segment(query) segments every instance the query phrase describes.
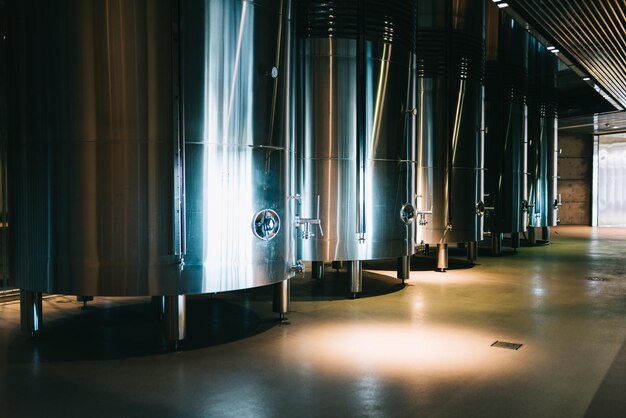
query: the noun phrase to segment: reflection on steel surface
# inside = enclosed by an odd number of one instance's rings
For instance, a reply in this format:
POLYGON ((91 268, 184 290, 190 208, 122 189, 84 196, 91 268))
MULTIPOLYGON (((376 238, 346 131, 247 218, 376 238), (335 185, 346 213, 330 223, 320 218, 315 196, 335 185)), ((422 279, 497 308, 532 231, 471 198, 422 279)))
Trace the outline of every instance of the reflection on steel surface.
POLYGON ((527 164, 527 119, 528 115, 527 98, 527 91, 529 34, 523 27, 491 3, 487 15, 487 47, 486 116, 486 125, 488 129, 485 139, 487 152, 485 190, 489 197, 487 204, 495 209, 487 213, 487 228, 493 232, 521 232, 526 230, 528 202, 527 191, 528 179, 527 164))
POLYGON ((471 0, 460 1, 421 0, 418 4, 417 75, 417 126, 416 130, 417 162, 417 174, 416 211, 421 215, 416 227, 416 242, 433 244, 441 242, 466 242, 480 240, 482 236, 482 218, 474 208, 483 201, 482 178, 483 156, 482 139, 484 56, 484 2, 471 0))
POLYGON ((366 2, 367 28, 364 45, 359 44, 359 1, 342 2, 345 8, 333 8, 332 4, 316 1, 301 1, 298 10, 298 146, 299 170, 298 191, 302 197, 298 215, 304 218, 318 218, 324 233, 299 241, 302 259, 317 261, 358 260, 404 256, 413 254, 413 232, 399 214, 405 204, 414 202, 413 194, 414 162, 412 145, 409 139, 410 113, 409 93, 410 63, 414 44, 415 6, 413 2, 366 2), (358 109, 364 105, 364 141, 360 140, 358 109), (360 89, 358 71, 361 57, 364 61, 364 89, 360 89))
POLYGON ((73 2, 64 0, 46 1, 11 1, 11 29, 13 45, 13 141, 12 145, 13 209, 15 228, 15 272, 21 289, 89 295, 146 295, 212 292, 258 286, 283 280, 291 275, 292 215, 288 201, 291 149, 286 132, 289 126, 284 100, 289 79, 290 2, 277 0, 235 1, 184 0, 178 1, 73 2), (275 233, 274 239, 258 240, 251 225, 252 216, 261 210, 281 218, 282 228, 264 223, 265 233, 275 233))
POLYGON ((529 187, 528 186, 529 216, 528 225, 534 227, 547 227, 556 225, 558 207, 554 203, 557 198, 556 180, 557 166, 557 115, 556 92, 556 76, 557 58, 534 38, 530 36, 529 43, 529 80, 528 159, 529 187))

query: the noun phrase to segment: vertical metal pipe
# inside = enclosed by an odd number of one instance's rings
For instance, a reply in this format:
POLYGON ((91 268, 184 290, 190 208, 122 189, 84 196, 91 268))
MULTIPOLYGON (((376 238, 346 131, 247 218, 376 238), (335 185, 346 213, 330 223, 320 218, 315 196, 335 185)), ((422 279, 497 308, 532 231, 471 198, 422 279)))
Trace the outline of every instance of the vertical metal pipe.
POLYGON ((446 243, 438 243, 437 246, 437 268, 440 272, 444 272, 448 267, 448 244, 446 243))
POLYGON ((362 262, 359 260, 352 260, 349 265, 349 270, 351 282, 351 289, 352 297, 356 298, 357 294, 362 292, 362 262))
POLYGON ((410 256, 397 257, 397 278, 403 281, 410 279, 410 256))
POLYGON ((532 227, 529 227, 527 231, 528 237, 528 241, 529 245, 536 245, 536 229, 533 225, 532 227))
POLYGON ((356 151, 357 169, 356 174, 357 190, 357 235, 360 242, 365 239, 366 229, 365 197, 366 163, 366 114, 367 110, 366 105, 366 92, 367 84, 366 75, 367 61, 366 38, 366 0, 358 0, 357 7, 357 82, 356 101, 357 147, 356 151))
POLYGON ((542 227, 542 240, 546 242, 550 242, 550 227, 546 226, 547 227, 542 227))
POLYGON ((290 297, 290 281, 291 280, 287 279, 280 282, 274 284, 273 301, 273 311, 279 314, 281 320, 286 320, 286 315, 289 311, 290 297))
POLYGON ((518 232, 514 232, 512 233, 511 234, 512 247, 516 252, 520 245, 520 233, 518 232))
POLYGON ((186 250, 186 218, 185 195, 185 155, 184 132, 182 97, 184 93, 184 87, 181 75, 182 69, 181 49, 179 44, 180 34, 180 9, 179 0, 172 0, 171 7, 171 28, 172 46, 171 50, 172 64, 172 111, 173 135, 172 140, 174 155, 174 216, 173 241, 174 245, 173 254, 180 256, 181 264, 186 250))
POLYGON ((467 257, 468 261, 472 262, 472 263, 477 260, 477 241, 469 241, 467 244, 467 257))
POLYGON ((42 307, 42 293, 34 291, 22 290, 20 292, 20 312, 21 330, 28 333, 32 336, 35 336, 41 329, 43 324, 42 307))
POLYGON ((324 275, 324 262, 322 261, 313 261, 312 264, 312 277, 315 279, 319 279, 319 280, 323 279, 324 275))
POLYGON ((178 349, 178 345, 181 340, 185 339, 186 333, 186 317, 185 313, 186 309, 186 295, 167 295, 165 298, 165 314, 164 318, 165 322, 165 329, 166 339, 171 342, 174 349, 178 349))

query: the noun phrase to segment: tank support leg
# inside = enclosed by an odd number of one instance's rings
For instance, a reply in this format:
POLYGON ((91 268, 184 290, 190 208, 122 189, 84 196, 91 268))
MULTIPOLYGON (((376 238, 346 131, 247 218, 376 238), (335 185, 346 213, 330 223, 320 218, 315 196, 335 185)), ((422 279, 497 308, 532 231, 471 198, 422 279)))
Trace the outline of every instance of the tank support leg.
POLYGON ((313 278, 319 280, 323 279, 324 275, 324 262, 322 261, 313 261, 312 264, 312 274, 313 278))
POLYGON ((170 343, 173 350, 177 351, 179 347, 180 341, 184 340, 186 335, 186 295, 168 295, 163 298, 165 298, 165 313, 164 317, 165 323, 165 330, 166 338, 170 343))
POLYGON ((273 294, 273 312, 278 313, 281 321, 284 321, 289 310, 290 296, 290 281, 291 280, 287 279, 275 284, 274 283, 273 294))
POLYGON ((362 292, 362 261, 358 260, 352 260, 349 265, 349 269, 351 284, 351 290, 352 298, 356 298, 358 294, 362 292))
POLYGON ((536 229, 534 226, 530 226, 527 231, 528 241, 529 245, 536 245, 536 229))
POLYGON ((473 263, 477 260, 477 242, 475 241, 469 241, 467 244, 467 260, 473 263))
POLYGON ((492 232, 491 237, 491 250, 492 256, 501 256, 502 250, 502 245, 503 235, 502 233, 498 233, 492 232))
POLYGON ((403 283, 410 278, 410 263, 411 257, 409 256, 397 257, 397 278, 402 280, 402 284, 403 283))
POLYGON ((78 295, 76 298, 77 302, 82 302, 83 304, 82 308, 85 309, 87 306, 87 302, 92 301, 94 300, 93 296, 78 295))
POLYGON ((550 227, 542 227, 542 240, 546 242, 550 242, 550 227))
POLYGON ((448 243, 437 243, 437 270, 441 272, 445 272, 448 267, 448 243))
POLYGON ((22 290, 20 292, 20 311, 21 331, 29 333, 30 336, 36 336, 40 331, 43 325, 42 306, 42 293, 34 291, 22 290))
POLYGON ((512 247, 515 253, 517 250, 520 246, 520 233, 518 232, 513 232, 511 235, 512 247))

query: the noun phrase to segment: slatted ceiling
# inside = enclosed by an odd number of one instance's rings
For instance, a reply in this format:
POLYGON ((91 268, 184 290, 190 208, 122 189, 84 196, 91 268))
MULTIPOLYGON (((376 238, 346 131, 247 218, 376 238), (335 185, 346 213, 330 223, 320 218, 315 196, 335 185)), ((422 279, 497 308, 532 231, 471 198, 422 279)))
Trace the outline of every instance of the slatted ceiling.
POLYGON ((557 47, 590 75, 621 107, 626 109, 626 0, 508 0, 509 5, 512 9, 531 22, 535 29, 554 42, 557 47))

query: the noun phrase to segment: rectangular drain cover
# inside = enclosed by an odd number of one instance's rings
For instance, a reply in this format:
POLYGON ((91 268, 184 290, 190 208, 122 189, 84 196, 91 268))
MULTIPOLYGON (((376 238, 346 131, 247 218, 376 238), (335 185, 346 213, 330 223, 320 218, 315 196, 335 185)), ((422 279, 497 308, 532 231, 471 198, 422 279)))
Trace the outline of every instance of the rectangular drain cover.
POLYGON ((604 281, 608 281, 608 279, 607 278, 599 277, 591 276, 593 277, 587 277, 587 280, 590 281, 598 281, 596 282, 604 281))
POLYGON ((510 349, 514 350, 518 350, 523 344, 507 342, 500 341, 496 341, 490 346, 494 347, 510 349))

